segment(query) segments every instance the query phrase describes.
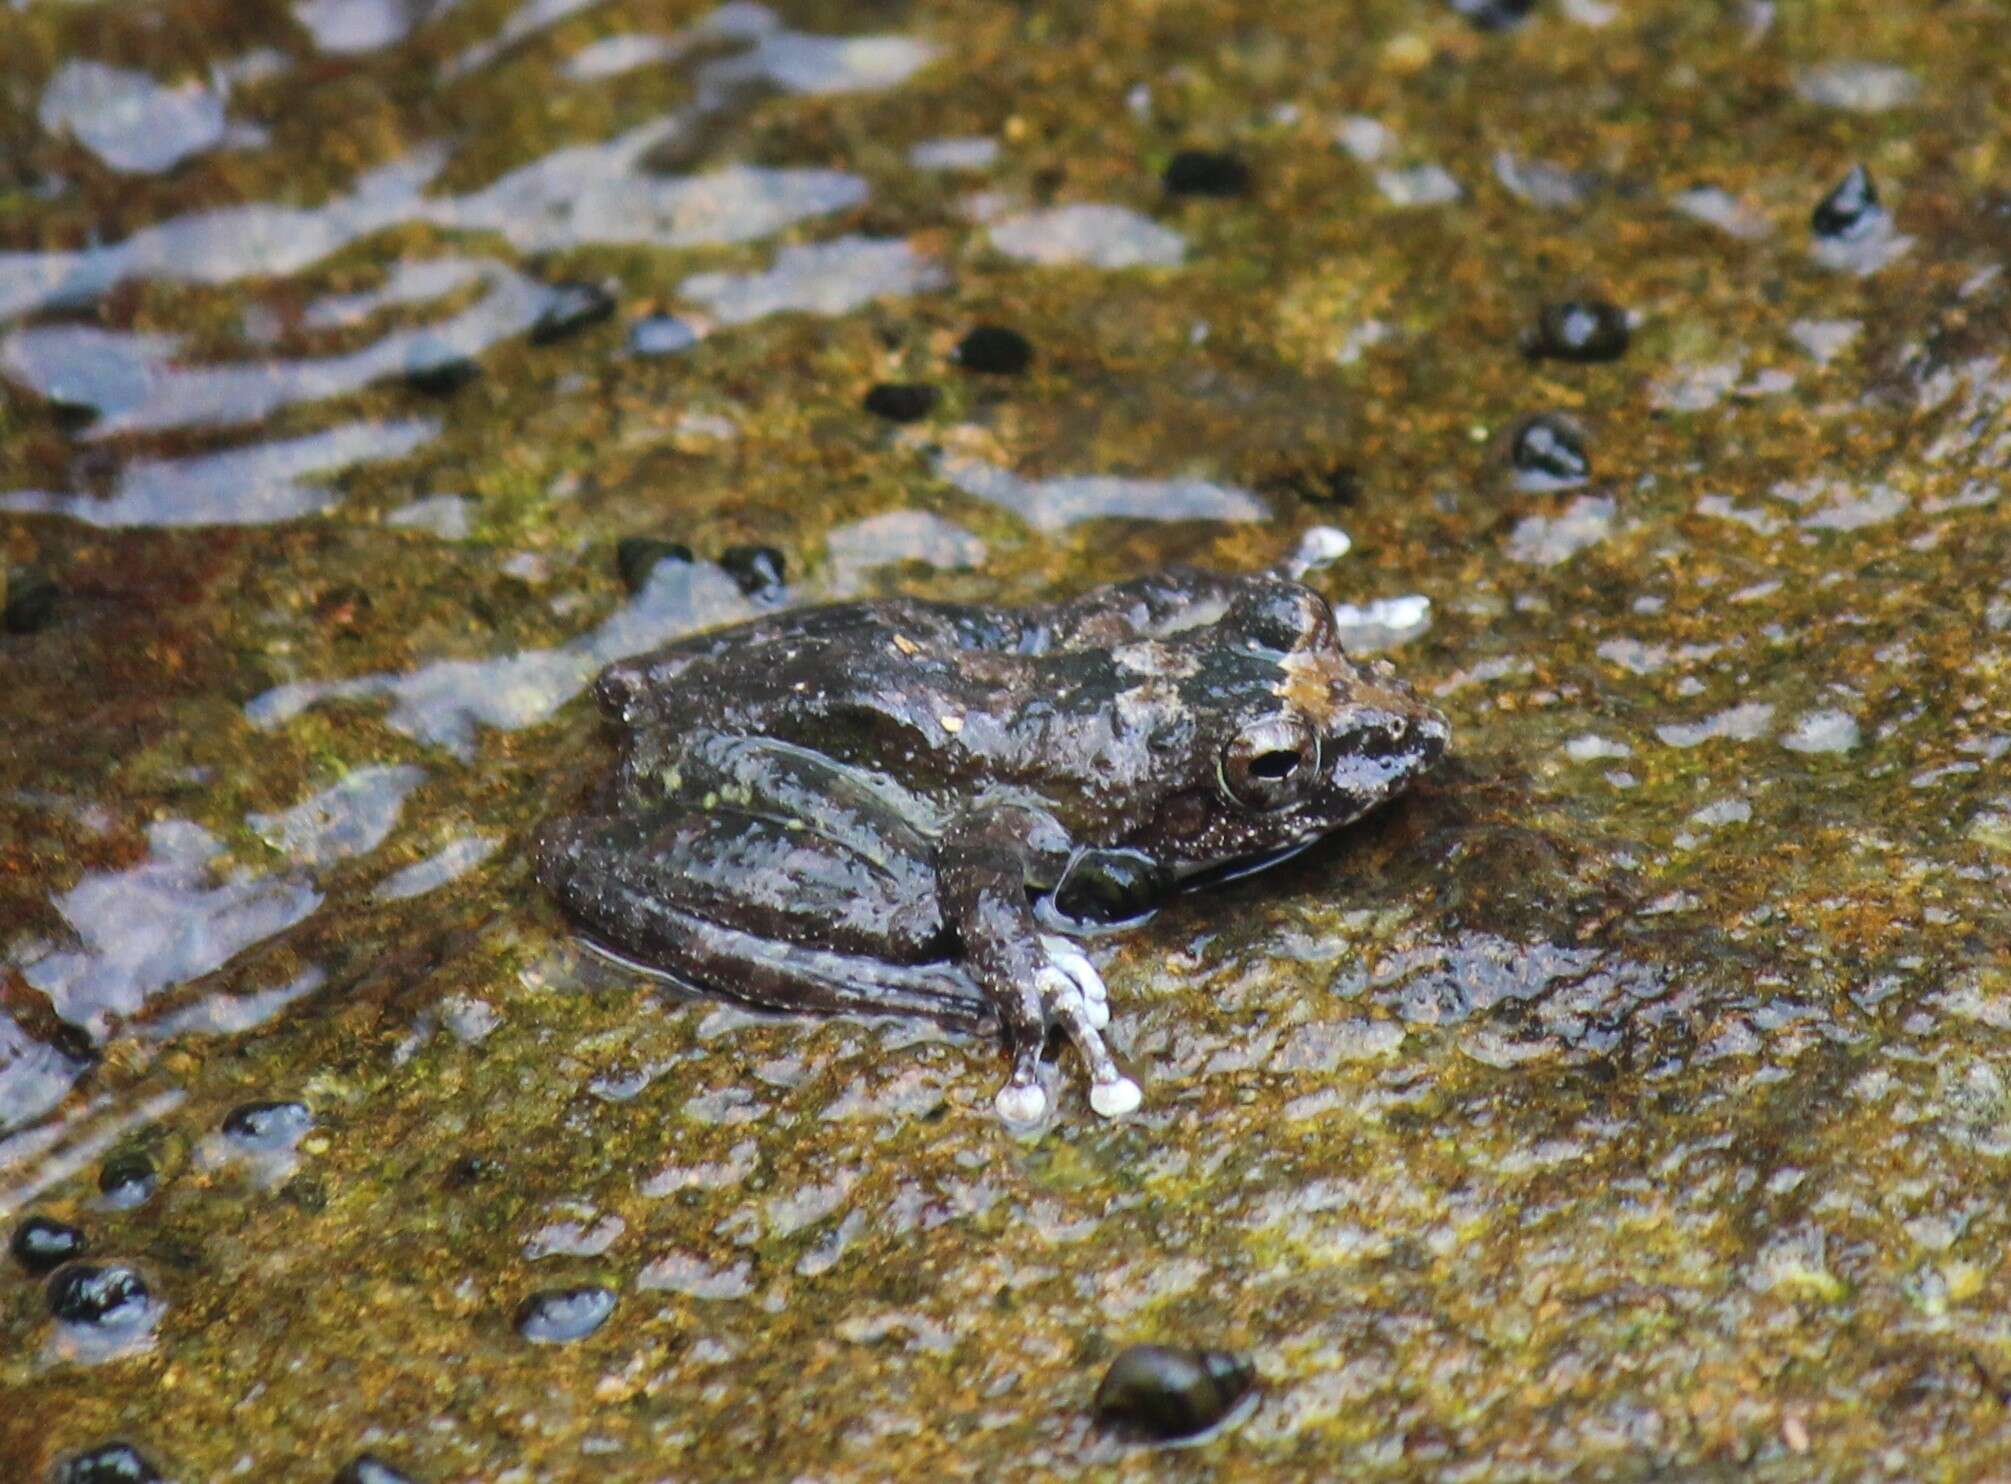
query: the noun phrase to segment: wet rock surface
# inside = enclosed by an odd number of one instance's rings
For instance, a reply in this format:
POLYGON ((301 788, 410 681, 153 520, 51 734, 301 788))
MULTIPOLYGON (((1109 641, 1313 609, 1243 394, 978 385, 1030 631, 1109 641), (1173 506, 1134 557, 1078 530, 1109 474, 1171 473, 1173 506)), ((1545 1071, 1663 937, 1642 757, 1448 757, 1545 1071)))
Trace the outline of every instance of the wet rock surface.
POLYGON ((46 576, 55 606, 0 639, 0 1222, 62 1221, 152 1290, 140 1331, 103 1345, 49 1314, 46 1274, 0 1271, 0 1475, 40 1480, 122 1438, 176 1479, 331 1478, 366 1450, 416 1479, 761 1477, 1990 1478, 2006 1470, 2011 1146, 2011 582, 2011 275, 2005 274, 2003 17, 1996 7, 1610 5, 1449 3, 913 6, 178 5, 0 7, 13 88, 0 97, 0 571, 46 576), (582 951, 530 879, 526 841, 607 766, 589 683, 609 660, 780 604, 896 592, 979 603, 1039 600, 1184 560, 1243 571, 1285 557, 1311 524, 1343 526, 1353 549, 1313 575, 1354 649, 1383 651, 1454 723, 1456 752, 1407 804, 1268 874, 1172 900, 1146 925, 1085 940, 1113 994, 1112 1046, 1145 1091, 1137 1116, 1105 1125, 1068 1092, 1051 1126, 1017 1139, 989 1113, 998 1049, 913 1024, 763 1018, 678 995, 582 951), (1255 1407, 1192 1452, 1137 1449, 1086 1405, 1112 1355, 1167 1336, 1197 1337, 1262 1369, 1255 1407), (1618 360, 1529 359, 1520 339, 1542 305, 1590 295, 1629 313, 1618 360), (558 283, 606 285, 623 315, 674 317, 654 354, 612 324, 533 347, 532 326, 558 283), (1505 450, 1538 409, 1594 432, 1582 485, 1522 486, 1505 450), (582 1339, 529 1344, 511 1322, 525 1295, 587 1286, 616 1302, 582 1339), (1261 190, 1197 200, 1164 190, 1163 164, 1197 142, 1259 164, 1261 190), (285 1158, 254 1158, 221 1133, 230 1110, 279 1096, 315 1112, 285 1158), (750 598, 717 558, 742 545, 786 552, 788 585, 750 598), (866 387, 927 380, 942 400, 908 426, 863 411, 866 387), (443 399, 406 374, 425 346, 482 371, 443 399), (641 533, 698 552, 625 581, 618 543, 641 533), (979 325, 1012 329, 1022 354, 986 375, 958 345, 979 325))

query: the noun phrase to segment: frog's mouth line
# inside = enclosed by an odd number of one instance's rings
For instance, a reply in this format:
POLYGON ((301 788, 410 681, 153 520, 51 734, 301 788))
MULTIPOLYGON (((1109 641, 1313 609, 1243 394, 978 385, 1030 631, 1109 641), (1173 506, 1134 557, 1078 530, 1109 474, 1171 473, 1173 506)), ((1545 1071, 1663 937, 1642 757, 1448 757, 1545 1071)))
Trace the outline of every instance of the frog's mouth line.
POLYGON ((1176 868, 1175 878, 1182 890, 1196 890, 1226 883, 1266 870, 1304 852, 1319 841, 1317 836, 1264 853, 1225 862, 1176 868))

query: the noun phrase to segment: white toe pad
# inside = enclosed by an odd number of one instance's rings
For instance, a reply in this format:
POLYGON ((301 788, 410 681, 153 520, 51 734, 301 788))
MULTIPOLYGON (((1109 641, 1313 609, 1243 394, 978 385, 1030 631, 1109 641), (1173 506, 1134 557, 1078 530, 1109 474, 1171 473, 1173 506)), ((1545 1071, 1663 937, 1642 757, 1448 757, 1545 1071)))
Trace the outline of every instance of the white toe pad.
POLYGON ((1026 1125, 1036 1123, 1046 1114, 1048 1103, 1045 1091, 1037 1084, 1014 1085, 1009 1084, 996 1095, 995 1107, 999 1116, 1009 1124, 1026 1125))
POLYGON ((1142 1100, 1142 1094, 1137 1084, 1128 1077, 1120 1077, 1112 1081, 1093 1085, 1089 1095, 1091 1105, 1095 1112, 1107 1118, 1116 1118, 1137 1110, 1142 1100))

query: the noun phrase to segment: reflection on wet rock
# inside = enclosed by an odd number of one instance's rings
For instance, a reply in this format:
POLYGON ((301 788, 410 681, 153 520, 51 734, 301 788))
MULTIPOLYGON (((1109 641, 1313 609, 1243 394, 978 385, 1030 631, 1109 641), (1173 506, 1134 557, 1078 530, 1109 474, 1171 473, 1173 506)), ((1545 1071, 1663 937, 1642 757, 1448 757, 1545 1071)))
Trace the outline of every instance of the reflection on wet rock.
POLYGON ((247 815, 246 823, 252 830, 296 865, 319 868, 374 851, 395 829, 407 798, 427 777, 424 769, 409 764, 362 767, 282 813, 247 815))
POLYGON ((17 1225, 10 1241, 10 1251, 17 1263, 29 1273, 40 1275, 83 1255, 87 1246, 84 1234, 76 1227, 37 1213, 26 1218, 17 1225))
POLYGON ((697 344, 700 338, 698 332, 687 322, 672 315, 654 314, 639 320, 632 326, 629 337, 629 348, 635 355, 651 358, 677 354, 697 344))
POLYGON ((362 462, 400 458, 438 435, 438 423, 417 419, 401 422, 344 424, 320 433, 183 459, 136 459, 121 468, 111 495, 26 490, 0 494, 0 510, 56 513, 100 527, 175 527, 216 525, 258 525, 289 521, 324 510, 336 502, 338 494, 310 476, 332 474, 362 462))
MULTIPOLYGON (((1081 203, 1007 216, 993 222, 988 230, 993 247, 1010 258, 1050 266, 1077 264, 1109 270, 1146 266, 1173 267, 1185 258, 1186 244, 1184 236, 1128 209, 1104 204, 1081 203)), ((970 369, 987 369, 973 365, 967 355, 959 356, 970 369)))
POLYGON ((297 0, 293 7, 294 17, 310 34, 321 52, 342 55, 374 51, 402 40, 426 9, 410 0, 297 0))
POLYGON ((838 316, 882 298, 907 296, 942 288, 947 281, 939 265, 921 256, 906 241, 846 237, 827 242, 783 247, 767 271, 744 274, 718 272, 693 275, 680 282, 679 294, 701 304, 722 323, 739 324, 790 311, 838 316))
POLYGON ((217 968, 247 948, 295 925, 321 904, 320 893, 300 880, 236 873, 215 881, 209 863, 223 849, 216 839, 195 823, 167 820, 148 828, 149 856, 125 871, 88 873, 52 903, 76 935, 77 948, 55 949, 24 966, 28 981, 48 996, 57 1013, 72 1023, 101 1032, 109 1017, 131 1015, 156 993, 217 968))
POLYGON ((971 458, 946 457, 937 464, 940 476, 967 495, 1011 511, 1039 531, 1057 531, 1090 519, 1120 517, 1141 520, 1175 521, 1180 520, 1254 521, 1264 517, 1264 507, 1250 491, 1197 479, 1153 479, 1112 476, 1064 476, 1043 480, 1029 480, 971 458))
POLYGON ((489 858, 501 844, 497 839, 468 834, 450 841, 432 855, 385 878, 373 891, 373 896, 380 901, 398 901, 421 895, 457 880, 489 858))
POLYGON ((265 692, 247 705, 246 714, 256 726, 278 726, 310 707, 330 700, 388 698, 392 703, 385 720, 393 728, 466 755, 472 750, 478 725, 514 730, 541 722, 582 689, 610 661, 646 650, 698 627, 730 622, 751 615, 748 599, 721 569, 705 564, 659 563, 638 598, 596 629, 556 649, 519 651, 484 660, 439 660, 410 672, 390 672, 334 681, 300 681, 265 692))
POLYGON ((1160 1441, 1192 1438, 1222 1423, 1250 1392, 1256 1380, 1256 1369, 1246 1358, 1228 1352, 1136 1344, 1122 1351, 1110 1365, 1095 1394, 1094 1409, 1098 1418, 1160 1441))
POLYGON ((995 375, 1017 375, 1025 372, 1033 361, 1033 347, 1025 336, 1007 326, 981 325, 969 331, 959 342, 955 351, 955 362, 966 370, 995 375))
POLYGON ((575 1287, 547 1290, 530 1295, 518 1307, 514 1321, 518 1333, 533 1343, 556 1344, 573 1342, 592 1334, 603 1325, 616 1306, 616 1294, 595 1284, 575 1287))
POLYGON ((1608 301, 1593 299, 1577 299, 1546 304, 1540 311, 1533 331, 1524 338, 1524 350, 1528 356, 1579 362, 1600 362, 1618 359, 1628 348, 1630 332, 1627 314, 1608 301))
POLYGON ((58 1464, 51 1476, 52 1484, 161 1484, 162 1476, 150 1461, 134 1446, 125 1442, 110 1442, 70 1456, 58 1464))
POLYGON ((64 65, 46 87, 37 110, 40 123, 50 132, 68 132, 112 169, 126 173, 149 174, 164 172, 190 156, 207 151, 223 141, 227 127, 224 96, 193 81, 168 87, 146 74, 91 61, 73 61, 64 65))

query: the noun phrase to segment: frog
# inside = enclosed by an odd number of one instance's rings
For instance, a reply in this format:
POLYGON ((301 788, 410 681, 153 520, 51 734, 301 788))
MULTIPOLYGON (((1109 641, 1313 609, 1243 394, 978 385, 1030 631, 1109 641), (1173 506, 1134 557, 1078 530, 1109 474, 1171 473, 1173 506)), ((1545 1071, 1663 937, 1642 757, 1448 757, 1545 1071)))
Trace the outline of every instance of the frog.
POLYGON ((1099 896, 1073 887, 1119 878, 1148 905, 1171 891, 1268 866, 1351 824, 1404 792, 1445 755, 1451 728, 1383 659, 1356 660, 1344 650, 1328 600, 1284 570, 1231 574, 1172 567, 1047 603, 1012 608, 893 597, 794 608, 686 638, 606 667, 593 691, 620 738, 619 758, 582 809, 549 820, 535 841, 536 871, 591 949, 643 973, 765 1010, 917 1016, 1004 1042, 1009 1068, 993 1103, 1007 1125, 1036 1126, 1057 1106, 1041 1075, 1051 1037, 1071 1043, 1088 1071, 1090 1108, 1113 1119, 1139 1108, 1143 1094, 1106 1045, 1111 996, 1085 946, 1104 921, 1063 909, 1099 896))

